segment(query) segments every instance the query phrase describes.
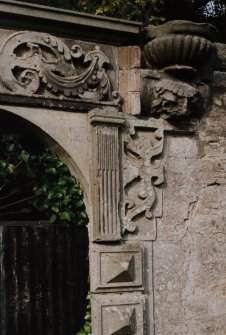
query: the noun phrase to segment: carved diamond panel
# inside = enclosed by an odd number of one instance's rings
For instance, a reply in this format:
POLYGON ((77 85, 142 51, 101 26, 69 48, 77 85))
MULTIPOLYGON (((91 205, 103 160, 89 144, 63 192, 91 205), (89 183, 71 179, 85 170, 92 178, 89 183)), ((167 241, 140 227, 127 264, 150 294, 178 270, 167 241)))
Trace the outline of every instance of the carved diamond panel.
POLYGON ((135 279, 135 260, 134 255, 124 253, 123 255, 120 253, 113 253, 110 255, 101 255, 101 258, 105 258, 106 259, 101 261, 106 263, 105 267, 106 271, 105 276, 105 280, 108 284, 113 283, 129 283, 129 282, 133 283, 135 279), (109 264, 111 264, 111 274, 108 270, 109 264))
POLYGON ((93 290, 109 290, 115 289, 119 290, 137 287, 137 289, 142 289, 142 252, 140 247, 136 245, 112 246, 108 246, 102 245, 98 246, 94 245, 93 248, 91 258, 91 269, 92 273, 97 272, 97 276, 93 276, 93 290))
MULTIPOLYGON (((92 306, 94 313, 93 312, 94 323, 97 323, 102 332, 97 334, 100 335, 143 335, 143 298, 140 294, 139 296, 135 295, 134 296, 130 295, 122 294, 124 295, 115 295, 113 296, 109 295, 108 298, 101 296, 96 296, 93 299, 93 306, 92 306)), ((97 335, 95 331, 93 335, 97 335)))
POLYGON ((108 321, 108 324, 104 325, 104 326, 104 330, 105 328, 109 335, 120 335, 124 334, 128 335, 132 335, 137 333, 136 316, 136 310, 135 306, 123 305, 125 306, 122 306, 106 307, 102 309, 104 317, 103 318, 104 324, 108 321), (119 324, 118 320, 119 318, 120 322, 119 324))

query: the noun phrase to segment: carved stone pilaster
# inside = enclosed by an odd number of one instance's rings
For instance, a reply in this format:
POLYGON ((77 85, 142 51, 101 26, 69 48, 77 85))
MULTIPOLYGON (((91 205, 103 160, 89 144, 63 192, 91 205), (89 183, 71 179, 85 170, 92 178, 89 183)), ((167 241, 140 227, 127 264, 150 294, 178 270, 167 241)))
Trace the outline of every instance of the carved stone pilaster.
POLYGON ((119 200, 120 202, 119 177, 120 164, 119 157, 120 150, 119 137, 119 129, 124 123, 124 117, 122 113, 111 111, 110 109, 106 112, 97 109, 91 113, 90 120, 92 127, 91 133, 92 149, 92 162, 91 171, 93 183, 92 188, 92 195, 94 212, 93 215, 94 224, 93 231, 93 239, 96 241, 116 241, 121 239, 121 225, 119 215, 119 200))

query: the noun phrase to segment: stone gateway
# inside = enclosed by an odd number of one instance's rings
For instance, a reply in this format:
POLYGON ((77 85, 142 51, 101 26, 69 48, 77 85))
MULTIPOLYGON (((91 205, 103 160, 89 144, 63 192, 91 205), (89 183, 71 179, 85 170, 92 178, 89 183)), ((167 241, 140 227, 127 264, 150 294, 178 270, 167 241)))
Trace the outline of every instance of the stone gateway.
POLYGON ((143 32, 139 23, 89 15, 12 1, 0 2, 1 25, 0 34, 0 109, 31 122, 50 138, 50 147, 64 161, 83 187, 89 222, 90 271, 92 299, 92 335, 221 335, 226 334, 226 129, 226 45, 217 43, 217 32, 214 26, 184 21, 172 21, 157 27, 148 26, 143 32))

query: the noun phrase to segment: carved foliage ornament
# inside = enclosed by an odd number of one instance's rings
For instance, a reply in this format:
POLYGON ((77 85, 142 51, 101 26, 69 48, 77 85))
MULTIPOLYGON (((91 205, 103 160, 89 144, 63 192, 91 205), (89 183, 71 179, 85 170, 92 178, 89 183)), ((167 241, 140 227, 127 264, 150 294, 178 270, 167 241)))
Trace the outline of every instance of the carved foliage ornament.
POLYGON ((0 73, 1 81, 7 89, 14 93, 25 95, 33 95, 31 94, 43 95, 43 91, 46 89, 54 95, 63 98, 68 97, 100 101, 101 100, 112 100, 117 98, 117 92, 111 92, 110 82, 104 68, 105 64, 109 64, 109 58, 102 52, 98 46, 93 50, 85 54, 81 47, 76 44, 69 48, 64 42, 57 38, 48 34, 31 32, 18 32, 11 35, 3 44, 0 49, 0 73))

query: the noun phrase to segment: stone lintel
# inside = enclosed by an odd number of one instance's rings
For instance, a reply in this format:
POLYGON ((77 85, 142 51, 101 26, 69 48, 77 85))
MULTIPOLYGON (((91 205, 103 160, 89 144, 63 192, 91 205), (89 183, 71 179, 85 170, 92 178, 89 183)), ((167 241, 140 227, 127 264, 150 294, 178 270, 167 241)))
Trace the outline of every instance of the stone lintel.
POLYGON ((31 97, 23 96, 12 94, 0 94, 0 104, 8 106, 13 105, 38 108, 46 108, 56 110, 61 110, 73 112, 86 113, 96 108, 97 106, 101 108, 118 108, 118 103, 109 101, 100 101, 88 100, 76 99, 78 100, 72 99, 61 99, 63 100, 51 98, 39 97, 34 95, 31 97))

